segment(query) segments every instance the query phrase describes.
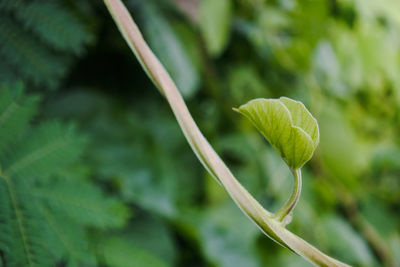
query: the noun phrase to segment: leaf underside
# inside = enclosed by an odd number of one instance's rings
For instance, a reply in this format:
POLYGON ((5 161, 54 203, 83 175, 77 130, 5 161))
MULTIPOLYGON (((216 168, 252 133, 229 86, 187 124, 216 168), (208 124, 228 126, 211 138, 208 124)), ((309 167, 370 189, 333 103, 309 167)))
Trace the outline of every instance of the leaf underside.
POLYGON ((282 96, 280 99, 254 99, 234 110, 248 118, 278 152, 291 169, 299 169, 310 159, 319 142, 319 132, 317 122, 315 119, 302 103, 282 96))

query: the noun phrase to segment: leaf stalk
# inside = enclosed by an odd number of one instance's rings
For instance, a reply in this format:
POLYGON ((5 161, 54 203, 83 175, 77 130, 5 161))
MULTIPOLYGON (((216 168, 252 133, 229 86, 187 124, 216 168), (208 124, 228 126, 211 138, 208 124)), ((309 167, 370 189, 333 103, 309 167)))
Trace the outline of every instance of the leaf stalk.
POLYGON ((292 214, 294 209, 298 202, 300 198, 302 186, 302 178, 301 169, 295 169, 297 170, 292 170, 292 172, 294 179, 294 184, 293 191, 290 197, 281 209, 276 212, 275 216, 273 217, 277 219, 277 220, 282 222, 283 226, 285 226, 291 222, 292 214))

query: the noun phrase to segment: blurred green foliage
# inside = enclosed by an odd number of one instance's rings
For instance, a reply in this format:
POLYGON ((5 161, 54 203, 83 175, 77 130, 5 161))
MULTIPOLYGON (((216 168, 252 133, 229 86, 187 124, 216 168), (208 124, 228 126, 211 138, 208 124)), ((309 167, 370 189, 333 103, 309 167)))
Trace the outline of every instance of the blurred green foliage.
MULTIPOLYGON (((0 266, 230 266, 310 266, 307 262, 269 240, 241 213, 218 184, 208 175, 194 156, 167 105, 148 79, 120 35, 101 1, 81 2, 65 0, 2 0, 0 6, 0 81, 8 83, 0 88, 0 266), (39 161, 12 167, 21 159, 53 142, 60 144, 34 158, 39 161), (6 113, 9 105, 17 107, 14 113, 6 113)), ((374 1, 348 0, 303 1, 289 0, 203 0, 125 0, 150 45, 176 81, 202 131, 247 189, 268 209, 275 211, 289 198, 292 182, 291 174, 282 160, 249 123, 231 110, 253 98, 287 96, 304 102, 319 122, 321 135, 320 145, 311 161, 304 168, 303 193, 289 229, 330 255, 355 266, 400 266, 400 147, 400 10, 396 0, 374 1)))

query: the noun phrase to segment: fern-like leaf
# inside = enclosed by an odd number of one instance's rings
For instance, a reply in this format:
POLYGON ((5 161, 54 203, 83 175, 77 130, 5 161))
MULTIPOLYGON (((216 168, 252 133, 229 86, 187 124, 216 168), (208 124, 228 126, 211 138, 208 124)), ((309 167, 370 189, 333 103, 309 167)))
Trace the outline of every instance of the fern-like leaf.
POLYGON ((83 52, 85 45, 90 44, 93 40, 93 35, 87 30, 85 25, 69 10, 59 2, 55 1, 33 1, 26 4, 24 8, 19 8, 15 10, 16 17, 30 30, 31 30, 41 38, 45 42, 55 49, 63 51, 72 51, 77 54, 83 52))
MULTIPOLYGON (((0 180, 0 251, 1 251, 6 254, 9 253, 9 247, 5 241, 10 236, 11 230, 8 223, 9 218, 11 218, 11 213, 12 209, 10 208, 9 197, 5 181, 0 180)), ((0 257, 0 262, 2 262, 2 260, 0 257)))
POLYGON ((77 265, 79 262, 87 264, 93 264, 95 259, 89 250, 89 243, 84 230, 78 223, 71 223, 71 221, 60 213, 55 213, 44 205, 40 205, 40 213, 44 221, 42 228, 45 235, 44 238, 51 249, 51 253, 55 258, 59 258, 72 264, 77 265))
POLYGON ((2 151, 7 144, 16 139, 24 132, 28 122, 34 114, 38 97, 34 96, 27 97, 23 95, 23 87, 22 83, 11 86, 6 85, 0 86, 0 151, 2 151))
POLYGON ((100 190, 81 175, 72 175, 74 168, 69 168, 69 172, 63 171, 76 161, 82 152, 85 139, 78 135, 74 127, 56 122, 48 122, 35 127, 29 127, 29 121, 36 110, 37 97, 25 96, 21 85, 0 87, 0 138, 0 147, 5 148, 0 150, 0 260, 6 267, 33 266, 55 266, 61 262, 77 266, 81 263, 92 264, 95 258, 88 249, 88 239, 85 235, 86 226, 93 229, 117 227, 122 225, 127 219, 127 208, 116 199, 105 197, 100 190), (62 173, 67 178, 59 178, 62 173))
POLYGON ((70 62, 68 58, 60 54, 56 54, 40 43, 39 40, 23 31, 13 20, 4 16, 0 21, 0 62, 3 60, 15 69, 27 80, 37 85, 56 86, 59 79, 63 77, 70 62))
POLYGON ((81 181, 77 181, 64 179, 59 179, 59 180, 36 189, 33 191, 36 197, 49 205, 53 211, 68 217, 72 220, 88 226, 92 226, 100 228, 121 227, 126 220, 128 213, 127 209, 116 200, 111 198, 105 198, 100 190, 89 183, 81 181))
POLYGON ((33 199, 29 198, 29 194, 26 194, 29 188, 24 181, 14 181, 4 174, 0 174, 0 189, 2 197, 2 203, 0 213, 2 216, 0 222, 0 229, 7 234, 0 236, 0 243, 2 243, 6 251, 4 259, 7 266, 13 267, 26 266, 32 267, 37 266, 51 266, 51 259, 42 236, 42 220, 38 215, 36 203, 33 199))
POLYGON ((27 83, 46 88, 56 88, 77 55, 81 55, 84 51, 86 46, 94 40, 92 29, 88 27, 87 18, 78 10, 74 10, 60 1, 32 0, 0 0, 0 81, 12 81, 15 76, 27 83))
POLYGON ((26 135, 26 142, 21 142, 7 152, 8 153, 0 158, 3 165, 4 172, 11 177, 15 176, 24 177, 22 176, 35 177, 45 177, 61 168, 66 166, 75 160, 81 155, 84 139, 78 137, 73 126, 66 126, 56 122, 51 122, 41 126, 31 134, 26 135))

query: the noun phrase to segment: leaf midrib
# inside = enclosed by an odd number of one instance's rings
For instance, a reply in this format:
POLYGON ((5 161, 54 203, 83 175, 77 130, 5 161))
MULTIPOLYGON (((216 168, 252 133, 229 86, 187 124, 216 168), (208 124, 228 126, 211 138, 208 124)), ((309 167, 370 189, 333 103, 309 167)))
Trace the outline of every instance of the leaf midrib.
POLYGON ((48 209, 42 206, 40 206, 43 216, 50 226, 59 238, 61 242, 72 257, 78 258, 79 257, 75 251, 71 246, 71 244, 64 238, 64 234, 61 230, 60 232, 59 229, 56 225, 56 223, 53 216, 48 210, 48 209))
POLYGON ((45 146, 30 153, 16 162, 14 163, 4 171, 6 174, 11 175, 16 173, 27 166, 33 162, 34 162, 47 155, 61 147, 65 144, 69 142, 63 138, 59 138, 45 146))
POLYGON ((29 266, 34 266, 30 247, 28 243, 27 238, 26 230, 23 224, 23 216, 21 211, 18 206, 18 203, 11 179, 5 173, 0 170, 0 178, 1 176, 7 185, 7 188, 9 192, 12 205, 16 216, 19 232, 20 233, 24 248, 24 250, 26 254, 29 266))

